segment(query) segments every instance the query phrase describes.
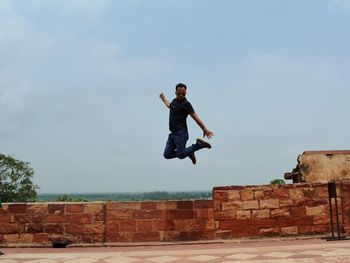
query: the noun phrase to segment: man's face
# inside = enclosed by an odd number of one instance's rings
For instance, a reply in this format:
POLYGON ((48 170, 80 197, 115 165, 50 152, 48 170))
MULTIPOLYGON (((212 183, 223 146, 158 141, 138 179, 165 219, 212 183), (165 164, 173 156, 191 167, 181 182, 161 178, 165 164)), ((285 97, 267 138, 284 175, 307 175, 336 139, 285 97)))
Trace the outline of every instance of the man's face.
POLYGON ((183 100, 185 98, 186 94, 186 89, 183 87, 179 87, 181 88, 177 88, 176 93, 175 91, 176 97, 178 100, 183 100))

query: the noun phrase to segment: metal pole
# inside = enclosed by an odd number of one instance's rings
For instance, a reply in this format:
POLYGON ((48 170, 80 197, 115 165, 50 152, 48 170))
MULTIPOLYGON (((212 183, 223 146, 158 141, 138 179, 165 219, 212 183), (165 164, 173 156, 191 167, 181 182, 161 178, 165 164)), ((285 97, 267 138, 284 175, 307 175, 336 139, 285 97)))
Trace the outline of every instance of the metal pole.
POLYGON ((332 205, 331 199, 331 195, 329 193, 329 199, 330 215, 330 219, 332 234, 332 239, 334 239, 334 231, 333 220, 332 205))

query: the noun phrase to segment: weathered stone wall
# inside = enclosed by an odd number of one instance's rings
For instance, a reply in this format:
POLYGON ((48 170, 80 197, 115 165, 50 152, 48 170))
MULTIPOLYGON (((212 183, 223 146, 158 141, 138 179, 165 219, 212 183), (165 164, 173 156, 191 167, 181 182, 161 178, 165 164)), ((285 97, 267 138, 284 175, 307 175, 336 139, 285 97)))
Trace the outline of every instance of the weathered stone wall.
POLYGON ((125 202, 102 202, 80 203, 16 203, 4 204, 0 211, 0 243, 38 243, 43 244, 65 239, 75 243, 125 242, 142 241, 159 241, 211 239, 215 239, 213 204, 212 200, 196 200, 194 201, 125 202))
MULTIPOLYGON (((213 191, 213 200, 175 201, 133 202, 44 203, 9 203, 0 208, 0 244, 33 243, 46 244, 59 240, 68 240, 75 243, 132 242, 190 240, 269 236, 280 236, 326 234, 330 232, 330 226, 327 184, 317 183, 299 183, 301 184, 245 186, 215 187, 213 191)), ((340 224, 342 233, 349 235, 350 229, 350 182, 337 182, 337 188, 340 224)))
MULTIPOLYGON (((301 235, 324 234, 330 231, 330 226, 328 196, 328 189, 327 184, 305 184, 275 185, 249 186, 215 187, 213 192, 215 220, 217 227, 216 238, 229 238, 255 236, 284 235, 301 235)), ((338 198, 338 204, 341 209, 341 198, 338 198)), ((339 196, 340 191, 337 188, 339 196)))

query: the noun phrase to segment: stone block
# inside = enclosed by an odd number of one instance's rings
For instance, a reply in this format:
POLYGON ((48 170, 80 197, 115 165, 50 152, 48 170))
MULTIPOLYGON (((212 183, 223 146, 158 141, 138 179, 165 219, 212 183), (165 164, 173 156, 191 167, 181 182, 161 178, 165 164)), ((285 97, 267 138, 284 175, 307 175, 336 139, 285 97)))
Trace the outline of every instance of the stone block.
POLYGON ((108 221, 106 227, 106 231, 109 232, 119 232, 120 230, 120 225, 119 221, 108 221))
POLYGON ((65 205, 63 204, 50 203, 49 205, 48 203, 48 213, 53 214, 64 214, 64 211, 65 205))
POLYGON ((231 190, 227 192, 228 196, 228 200, 225 201, 240 200, 241 200, 240 191, 238 190, 231 190))
POLYGON ((157 205, 156 210, 165 210, 176 209, 177 207, 177 201, 165 201, 161 202, 157 202, 157 205))
POLYGON ((281 227, 281 234, 284 235, 290 236, 291 235, 298 235, 298 227, 296 226, 292 226, 290 227, 281 227))
POLYGON ((151 220, 137 220, 137 231, 143 231, 152 232, 153 228, 153 221, 151 220))
POLYGON ((134 238, 134 232, 109 232, 111 233, 107 233, 107 242, 132 242, 134 238))
POLYGON ((4 214, 0 214, 0 223, 11 223, 12 221, 12 216, 10 215, 4 214))
POLYGON ((304 193, 302 188, 292 188, 294 189, 289 189, 289 195, 292 200, 299 200, 303 198, 304 198, 304 193))
POLYGON ((151 201, 148 202, 144 201, 146 202, 141 202, 141 209, 144 210, 156 210, 157 208, 157 203, 159 202, 151 201))
POLYGON ((180 233, 177 231, 161 231, 163 232, 159 232, 160 236, 160 240, 163 241, 176 241, 180 240, 180 233))
POLYGON ((264 198, 264 191, 260 190, 256 190, 258 191, 254 191, 254 199, 256 200, 260 200, 264 198))
POLYGON ((229 200, 229 195, 228 191, 215 191, 214 189, 213 195, 213 199, 214 201, 223 202, 228 202, 229 200))
POLYGON ((137 210, 141 209, 141 202, 107 202, 106 205, 107 212, 109 210, 129 210, 127 209, 133 210, 137 210))
POLYGON ((194 207, 193 208, 194 202, 192 201, 177 201, 177 209, 193 209, 194 207))
POLYGON ((289 189, 281 188, 277 188, 276 190, 275 188, 276 197, 280 199, 289 199, 289 189))
POLYGON ((69 223, 70 221, 70 219, 68 215, 62 214, 48 214, 46 218, 46 223, 69 223))
POLYGON ((236 213, 237 211, 232 210, 228 210, 226 211, 215 211, 214 213, 214 217, 216 220, 227 219, 235 219, 236 217, 236 213))
POLYGON ((294 217, 301 217, 306 216, 306 207, 304 206, 300 206, 302 207, 292 207, 290 208, 291 216, 294 217))
POLYGON ((268 236, 278 235, 280 232, 280 231, 279 227, 272 227, 270 228, 263 228, 259 229, 261 235, 268 236))
POLYGON ((43 225, 41 224, 27 224, 25 228, 26 233, 42 233, 44 232, 43 225))
POLYGON ((94 214, 103 213, 104 211, 104 204, 102 203, 85 203, 84 206, 83 213, 86 214, 94 214))
POLYGON ((120 221, 120 231, 123 232, 135 232, 136 230, 136 220, 122 220, 124 221, 120 221))
POLYGON ((45 224, 44 227, 44 231, 45 233, 56 234, 63 234, 64 232, 64 226, 60 224, 45 224))
POLYGON ((264 218, 270 218, 270 210, 268 209, 264 209, 260 210, 252 210, 252 217, 253 219, 264 218))
POLYGON ((49 243, 49 235, 45 233, 37 233, 33 234, 33 243, 41 244, 45 244, 49 243))
POLYGON ((153 230, 156 231, 170 231, 175 230, 175 224, 173 220, 153 220, 153 230))
POLYGON ((74 214, 69 216, 70 220, 71 223, 76 224, 89 224, 93 223, 93 215, 91 214, 74 214))
POLYGON ((133 218, 136 219, 160 219, 165 218, 166 214, 166 212, 161 210, 134 210, 133 213, 133 218))
POLYGON ((318 205, 320 206, 312 207, 308 207, 307 205, 306 210, 306 214, 309 216, 320 216, 327 215, 327 211, 324 205, 318 205))
POLYGON ((9 244, 18 243, 32 243, 33 241, 33 234, 6 234, 2 236, 5 243, 11 243, 9 244))
POLYGON ((168 213, 168 218, 171 219, 189 219, 196 218, 198 217, 197 212, 196 210, 169 210, 168 213))
MULTIPOLYGON (((109 210, 107 214, 108 221, 109 220, 114 220, 129 219, 133 219, 133 210, 109 210)), ((138 209, 137 211, 139 211, 138 209)))
POLYGON ((289 210, 287 209, 271 209, 271 218, 284 217, 289 217, 290 215, 289 210))
POLYGON ((75 204, 66 204, 65 206, 66 212, 67 214, 74 213, 83 213, 84 208, 84 204, 77 204, 73 203, 75 204))
POLYGON ((280 208, 284 208, 291 207, 293 205, 293 201, 290 199, 281 199, 280 198, 279 203, 280 208))
POLYGON ((241 200, 244 201, 253 200, 254 198, 254 192, 250 190, 244 190, 240 192, 241 200))
POLYGON ((275 218, 279 221, 278 222, 277 224, 282 227, 297 226, 313 225, 313 217, 311 216, 306 216, 304 217, 295 217, 283 218, 285 217, 275 218))
POLYGON ((133 241, 136 242, 151 242, 160 241, 160 236, 159 232, 137 232, 134 234, 133 241))
POLYGON ((197 212, 198 218, 203 219, 214 219, 214 210, 212 209, 198 209, 197 212))
POLYGON ((194 204, 193 208, 196 209, 213 209, 213 200, 194 200, 194 204))
POLYGON ((27 208, 27 204, 21 203, 13 203, 8 205, 7 212, 12 214, 26 214, 27 208))
POLYGON ((243 202, 241 201, 231 201, 229 202, 222 202, 221 206, 223 211, 228 210, 239 210, 243 209, 243 202))
POLYGON ((259 201, 255 200, 251 201, 243 201, 243 208, 244 210, 255 209, 259 209, 259 201))
POLYGON ((314 216, 313 221, 314 225, 326 225, 330 224, 330 218, 327 216, 314 216))
POLYGON ((40 214, 41 215, 46 215, 48 212, 48 204, 42 203, 40 204, 28 204, 27 207, 27 213, 29 214, 36 215, 40 214))
POLYGON ((24 227, 16 223, 6 223, 2 222, 0 225, 0 233, 3 234, 15 234, 21 232, 21 231, 23 228, 24 227))
POLYGON ((260 209, 278 208, 279 208, 279 199, 267 199, 265 200, 261 200, 259 201, 260 205, 260 209))
POLYGON ((250 210, 246 211, 237 211, 236 214, 236 218, 240 220, 246 219, 250 219, 251 218, 251 214, 250 210))

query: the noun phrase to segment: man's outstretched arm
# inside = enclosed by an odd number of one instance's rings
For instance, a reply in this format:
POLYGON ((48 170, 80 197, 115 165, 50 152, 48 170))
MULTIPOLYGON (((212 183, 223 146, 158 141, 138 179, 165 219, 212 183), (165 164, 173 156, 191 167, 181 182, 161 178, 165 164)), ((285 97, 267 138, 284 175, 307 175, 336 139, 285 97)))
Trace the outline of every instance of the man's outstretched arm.
POLYGON ((162 92, 159 96, 162 101, 163 101, 167 108, 168 107, 170 110, 170 103, 166 98, 162 92))
POLYGON ((206 137, 209 139, 211 139, 213 136, 214 135, 213 132, 209 131, 205 126, 203 123, 196 114, 195 112, 191 113, 190 115, 200 127, 203 131, 203 138, 206 137))

